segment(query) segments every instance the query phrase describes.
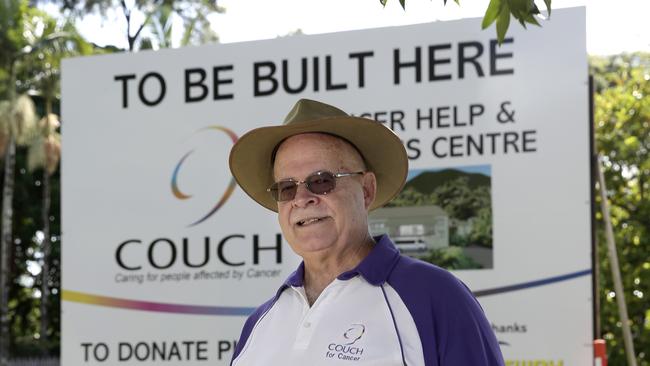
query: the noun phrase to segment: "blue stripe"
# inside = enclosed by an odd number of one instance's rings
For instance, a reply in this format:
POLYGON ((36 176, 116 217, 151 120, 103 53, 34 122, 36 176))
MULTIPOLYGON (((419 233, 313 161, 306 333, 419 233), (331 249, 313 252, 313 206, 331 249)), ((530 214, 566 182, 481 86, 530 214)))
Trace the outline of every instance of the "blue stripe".
POLYGON ((403 366, 407 366, 405 359, 402 342, 399 330, 397 326, 393 311, 389 301, 383 284, 380 286, 386 303, 390 312, 393 323, 399 343, 402 360, 403 366))
POLYGON ((473 293, 476 297, 493 295, 508 292, 516 291, 534 287, 542 286, 564 281, 592 274, 592 270, 590 269, 580 271, 567 274, 533 281, 490 289, 474 291, 473 293))

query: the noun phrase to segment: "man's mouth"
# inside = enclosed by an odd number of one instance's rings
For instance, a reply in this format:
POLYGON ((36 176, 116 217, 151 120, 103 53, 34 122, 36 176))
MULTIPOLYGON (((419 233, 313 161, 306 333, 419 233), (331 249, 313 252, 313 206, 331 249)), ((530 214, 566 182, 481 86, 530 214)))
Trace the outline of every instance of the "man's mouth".
POLYGON ((301 227, 307 226, 312 224, 320 222, 326 219, 328 217, 317 217, 313 218, 310 218, 299 220, 296 224, 301 227))

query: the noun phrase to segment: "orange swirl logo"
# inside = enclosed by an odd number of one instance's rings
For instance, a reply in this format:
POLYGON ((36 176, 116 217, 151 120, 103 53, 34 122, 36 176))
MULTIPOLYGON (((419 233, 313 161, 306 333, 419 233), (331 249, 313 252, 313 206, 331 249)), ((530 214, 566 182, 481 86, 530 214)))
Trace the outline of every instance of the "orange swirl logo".
MULTIPOLYGON (((191 227, 199 224, 206 220, 222 207, 229 198, 230 198, 236 187, 236 183, 235 179, 231 177, 230 181, 226 189, 213 207, 204 215, 197 220, 188 225, 191 227)), ((195 150, 189 150, 180 160, 177 164, 173 172, 171 182, 171 189, 173 194, 177 199, 184 200, 191 198, 191 195, 183 193, 178 185, 178 175, 184 163, 187 159, 195 150)), ((225 127, 214 125, 200 129, 199 131, 214 130, 220 131, 225 133, 230 137, 234 144, 238 139, 238 136, 231 130, 225 127)))

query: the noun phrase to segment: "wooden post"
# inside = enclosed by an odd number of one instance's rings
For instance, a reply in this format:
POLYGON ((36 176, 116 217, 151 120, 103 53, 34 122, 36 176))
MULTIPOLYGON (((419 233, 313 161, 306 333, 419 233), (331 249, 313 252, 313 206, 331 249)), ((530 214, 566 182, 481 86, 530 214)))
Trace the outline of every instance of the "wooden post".
POLYGON ((618 307, 620 320, 622 324, 623 338, 628 362, 628 366, 637 366, 634 348, 631 333, 625 299, 624 291, 621 278, 619 265, 610 214, 606 191, 606 187, 603 172, 601 168, 602 162, 602 156, 597 166, 599 181, 601 200, 601 208, 605 225, 605 231, 607 242, 608 252, 612 273, 616 299, 618 307))

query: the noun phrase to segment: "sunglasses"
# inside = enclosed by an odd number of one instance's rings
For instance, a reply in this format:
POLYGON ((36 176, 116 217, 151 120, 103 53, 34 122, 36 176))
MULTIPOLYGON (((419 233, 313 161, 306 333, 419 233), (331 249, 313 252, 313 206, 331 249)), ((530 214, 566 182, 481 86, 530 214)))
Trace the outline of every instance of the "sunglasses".
POLYGON ((292 179, 283 180, 272 184, 267 190, 276 201, 280 202, 293 200, 297 192, 297 189, 300 184, 304 184, 309 192, 320 195, 326 195, 335 189, 336 185, 336 179, 349 176, 357 175, 361 175, 365 173, 364 171, 347 173, 332 173, 328 171, 319 171, 310 175, 303 181, 299 181, 292 179))

